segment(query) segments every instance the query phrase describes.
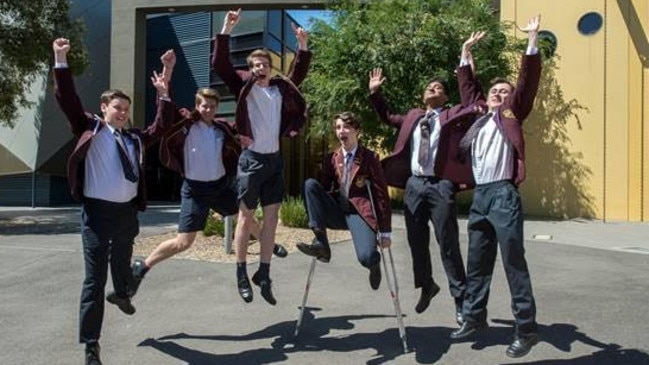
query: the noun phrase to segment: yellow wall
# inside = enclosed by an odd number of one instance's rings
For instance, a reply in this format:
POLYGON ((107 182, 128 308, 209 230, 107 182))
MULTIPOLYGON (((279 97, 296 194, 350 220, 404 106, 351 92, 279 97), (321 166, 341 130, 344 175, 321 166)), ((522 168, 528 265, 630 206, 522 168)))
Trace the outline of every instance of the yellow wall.
POLYGON ((502 0, 501 5, 501 20, 523 23, 539 12, 543 15, 541 29, 552 31, 558 39, 556 69, 546 68, 534 112, 525 125, 529 175, 521 189, 524 199, 525 209, 528 214, 563 218, 585 216, 614 221, 632 221, 649 220, 649 169, 647 156, 649 147, 647 132, 649 113, 647 97, 648 52, 647 37, 649 18, 649 5, 646 0, 548 0, 540 1, 518 0, 502 0), (585 36, 578 32, 577 23, 581 16, 593 10, 604 17, 604 26, 597 34, 585 36))

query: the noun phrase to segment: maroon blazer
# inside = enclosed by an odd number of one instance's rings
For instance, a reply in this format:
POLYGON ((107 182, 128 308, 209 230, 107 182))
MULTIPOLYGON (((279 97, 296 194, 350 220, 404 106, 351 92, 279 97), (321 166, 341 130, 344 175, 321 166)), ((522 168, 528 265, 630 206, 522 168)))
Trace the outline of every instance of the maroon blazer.
MULTIPOLYGON (((73 134, 78 140, 74 149, 68 159, 67 168, 67 176, 72 196, 79 201, 83 201, 83 190, 85 162, 85 158, 93 137, 106 124, 103 120, 85 111, 76 91, 71 73, 68 68, 54 68, 55 96, 59 106, 67 118, 73 134)), ((146 190, 145 175, 142 163, 144 159, 144 150, 159 140, 171 122, 174 108, 173 103, 162 100, 158 105, 154 123, 143 131, 135 128, 127 130, 127 133, 134 134, 141 140, 143 145, 140 154, 138 193, 136 199, 139 210, 144 211, 146 207, 146 190)))
MULTIPOLYGON (((513 174, 514 183, 518 185, 525 180, 525 146, 522 126, 523 122, 531 112, 538 89, 541 73, 541 58, 538 53, 534 55, 524 55, 516 86, 514 92, 503 101, 502 105, 497 108, 494 119, 498 128, 514 147, 515 152, 513 174)), ((462 100, 486 100, 481 87, 468 87, 460 90, 462 100)), ((459 68, 458 77, 467 78, 467 85, 479 85, 470 69, 470 65, 459 68)))
MULTIPOLYGON (((237 96, 237 102, 235 114, 235 123, 238 134, 252 138, 252 131, 249 118, 246 98, 257 79, 250 71, 235 70, 230 60, 230 35, 218 34, 215 39, 214 50, 212 57, 212 67, 229 88, 230 92, 237 96)), ((299 132, 305 123, 307 117, 306 102, 298 88, 307 75, 312 52, 299 50, 297 54, 287 77, 279 75, 272 77, 270 81, 270 86, 277 86, 282 96, 282 107, 281 114, 280 135, 287 136, 292 132, 299 132)))
MULTIPOLYGON (((391 232, 391 212, 390 203, 385 176, 377 154, 359 144, 351 168, 351 180, 348 195, 350 202, 369 226, 377 232, 391 232), (378 218, 374 216, 371 205, 366 185, 368 178, 371 182, 371 190, 378 218)), ((343 149, 339 149, 327 155, 323 163, 323 171, 320 181, 322 185, 334 198, 338 197, 343 176, 344 160, 343 149)))
MULTIPOLYGON (((434 166, 435 175, 453 182, 459 190, 469 189, 475 185, 472 173, 470 160, 458 158, 458 146, 459 142, 466 132, 477 115, 476 109, 484 104, 483 100, 465 105, 460 104, 450 108, 443 109, 439 118, 441 126, 439 141, 434 166)), ((425 115, 425 111, 420 108, 411 109, 404 115, 394 114, 380 92, 370 93, 370 101, 383 122, 398 129, 398 135, 393 152, 381 161, 387 178, 388 185, 404 189, 407 181, 411 174, 411 138, 420 118, 425 115)))
MULTIPOLYGON (((184 144, 190 129, 194 124, 200 120, 200 114, 196 111, 184 115, 177 111, 175 118, 175 123, 168 131, 161 140, 159 154, 161 163, 170 169, 177 172, 184 177, 184 144)), ((223 132, 225 139, 223 144, 221 157, 226 171, 226 175, 232 178, 236 176, 239 151, 239 144, 235 141, 233 129, 225 119, 215 119, 213 126, 219 129, 223 132)))

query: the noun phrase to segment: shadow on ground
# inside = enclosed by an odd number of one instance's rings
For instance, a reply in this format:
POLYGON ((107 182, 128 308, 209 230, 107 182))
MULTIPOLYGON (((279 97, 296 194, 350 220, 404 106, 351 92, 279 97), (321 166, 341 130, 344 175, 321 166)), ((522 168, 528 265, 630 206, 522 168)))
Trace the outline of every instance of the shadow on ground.
MULTIPOLYGON (((293 337, 296 321, 285 321, 248 334, 240 335, 196 335, 181 333, 161 337, 157 339, 146 339, 138 346, 148 346, 191 365, 210 364, 232 365, 239 364, 268 364, 286 361, 291 353, 328 351, 333 352, 352 352, 363 350, 374 349, 376 353, 364 363, 371 365, 376 365, 385 363, 403 355, 403 351, 396 326, 379 333, 356 333, 326 337, 334 330, 351 330, 355 328, 354 321, 394 317, 383 315, 358 315, 317 318, 314 314, 319 308, 308 307, 298 338, 293 337), (232 341, 244 342, 273 338, 270 348, 258 348, 232 354, 214 354, 190 348, 181 344, 183 340, 232 341)), ((635 349, 623 349, 619 344, 608 344, 598 341, 579 331, 577 327, 571 324, 558 323, 549 325, 540 325, 539 329, 542 341, 550 344, 559 351, 571 353, 572 343, 579 342, 597 349, 591 354, 570 359, 540 361, 519 363, 533 365, 558 365, 649 364, 649 354, 635 349)), ((417 364, 433 364, 440 360, 449 350, 452 344, 449 335, 454 328, 444 327, 407 327, 407 334, 409 351, 414 353, 417 364)), ((491 322, 496 325, 470 339, 473 343, 472 349, 478 350, 493 346, 501 346, 504 351, 513 338, 513 321, 495 319, 491 322)))

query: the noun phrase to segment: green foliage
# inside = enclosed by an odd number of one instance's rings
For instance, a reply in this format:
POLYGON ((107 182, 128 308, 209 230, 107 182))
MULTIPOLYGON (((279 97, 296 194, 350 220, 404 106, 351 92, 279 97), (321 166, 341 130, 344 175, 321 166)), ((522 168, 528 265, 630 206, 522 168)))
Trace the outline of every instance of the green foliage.
POLYGON ((298 197, 289 197, 285 199, 281 206, 279 214, 281 222, 284 226, 298 228, 308 228, 308 218, 302 198, 298 197))
POLYGON ((509 26, 500 23, 489 0, 386 0, 364 1, 343 0, 332 2, 333 15, 331 25, 321 21, 315 22, 311 30, 310 47, 314 53, 311 69, 303 87, 310 108, 311 122, 309 134, 313 136, 331 135, 332 116, 339 112, 347 110, 357 113, 364 122, 365 141, 369 145, 387 147, 393 144, 396 132, 380 123, 368 101, 368 74, 374 67, 381 67, 386 80, 381 89, 394 111, 404 113, 410 108, 422 105, 421 96, 428 80, 433 77, 445 77, 451 85, 450 104, 459 103, 459 97, 454 72, 458 65, 461 46, 472 31, 485 30, 488 36, 475 47, 473 52, 479 77, 485 85, 495 76, 509 76, 512 71, 508 56, 511 52, 520 50, 520 43, 508 38, 505 33, 509 26))
POLYGON ((0 4, 0 33, 3 39, 0 43, 0 84, 2 88, 0 95, 0 125, 13 126, 13 121, 17 116, 18 108, 30 106, 30 102, 26 99, 25 95, 35 77, 42 73, 53 62, 52 49, 52 41, 59 36, 69 38, 72 44, 72 50, 68 58, 71 68, 77 72, 82 72, 88 62, 86 52, 82 46, 83 24, 79 19, 69 19, 68 12, 70 4, 69 0, 2 0, 0 4))
MULTIPOLYGON (((203 233, 206 236, 210 236, 217 235, 220 237, 224 237, 225 231, 225 220, 221 217, 215 218, 214 212, 210 210, 210 214, 208 216, 207 221, 203 233)), ((233 228, 236 224, 236 219, 233 224, 233 228)))

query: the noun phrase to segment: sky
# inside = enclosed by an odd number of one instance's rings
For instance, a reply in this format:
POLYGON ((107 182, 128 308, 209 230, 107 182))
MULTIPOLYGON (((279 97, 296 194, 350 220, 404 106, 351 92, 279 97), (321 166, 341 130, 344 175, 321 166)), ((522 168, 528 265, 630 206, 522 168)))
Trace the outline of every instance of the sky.
POLYGON ((299 24, 307 29, 310 29, 310 22, 311 18, 320 19, 325 20, 323 21, 328 21, 330 16, 330 12, 321 10, 286 10, 299 24))

